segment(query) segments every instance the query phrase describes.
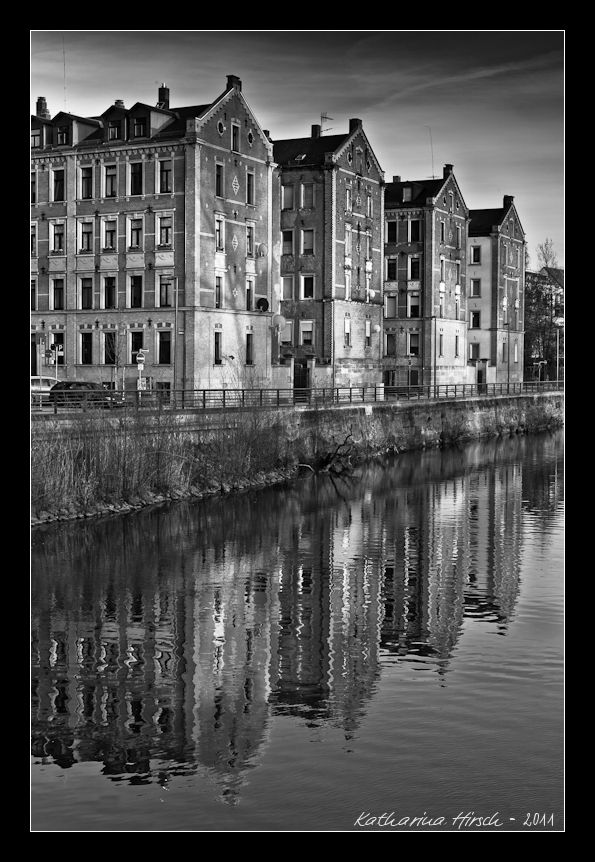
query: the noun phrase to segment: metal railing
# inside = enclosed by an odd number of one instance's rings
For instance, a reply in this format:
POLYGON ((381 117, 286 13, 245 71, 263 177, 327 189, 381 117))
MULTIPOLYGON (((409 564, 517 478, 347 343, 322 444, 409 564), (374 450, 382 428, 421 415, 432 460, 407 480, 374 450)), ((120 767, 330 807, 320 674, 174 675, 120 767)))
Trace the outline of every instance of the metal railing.
POLYGON ((403 401, 458 399, 462 400, 479 397, 502 397, 564 390, 563 381, 533 382, 515 383, 455 384, 361 387, 262 389, 239 389, 123 391, 108 390, 105 394, 112 397, 104 401, 82 399, 70 402, 48 401, 48 395, 32 395, 32 412, 72 413, 74 410, 96 412, 100 409, 113 411, 132 410, 185 410, 194 411, 326 406, 374 403, 391 403, 403 401))

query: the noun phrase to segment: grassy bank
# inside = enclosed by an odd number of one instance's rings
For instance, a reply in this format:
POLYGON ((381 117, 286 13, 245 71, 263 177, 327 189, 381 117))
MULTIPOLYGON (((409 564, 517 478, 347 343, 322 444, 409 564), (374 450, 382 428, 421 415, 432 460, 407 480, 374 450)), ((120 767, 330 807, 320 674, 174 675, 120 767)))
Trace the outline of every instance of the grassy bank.
POLYGON ((31 508, 33 518, 48 512, 74 513, 121 502, 147 502, 157 497, 179 494, 201 493, 262 481, 272 472, 290 470, 294 463, 289 454, 285 436, 270 414, 243 412, 226 414, 223 428, 219 416, 212 428, 206 427, 199 432, 190 432, 173 415, 164 413, 149 419, 139 414, 80 415, 68 429, 34 422, 31 441, 31 508))

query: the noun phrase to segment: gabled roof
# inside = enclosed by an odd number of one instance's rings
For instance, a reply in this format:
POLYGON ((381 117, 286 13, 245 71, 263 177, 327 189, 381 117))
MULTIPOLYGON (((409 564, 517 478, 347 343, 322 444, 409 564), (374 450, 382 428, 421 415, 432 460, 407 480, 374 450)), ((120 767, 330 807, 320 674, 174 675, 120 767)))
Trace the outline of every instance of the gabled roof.
POLYGON ((478 236, 490 234, 495 226, 499 225, 502 221, 504 216, 504 210, 501 208, 494 208, 492 209, 470 210, 469 215, 471 220, 469 225, 468 232, 468 236, 478 236))
POLYGON ((185 134, 186 128, 186 121, 188 118, 201 117, 211 108, 211 103, 205 105, 201 105, 182 107, 177 107, 169 110, 175 115, 176 119, 163 130, 159 132, 157 136, 161 134, 173 135, 177 134, 181 135, 185 134))
POLYGON ((467 208, 450 164, 450 169, 443 177, 435 179, 427 179, 387 183, 385 189, 385 209, 405 207, 421 207, 427 205, 427 199, 437 199, 450 180, 452 181, 463 204, 467 208), (403 201, 403 188, 411 188, 411 200, 403 201))
POLYGON ((87 124, 93 124, 101 127, 101 122, 95 118, 89 117, 84 117, 61 111, 52 118, 51 123, 54 125, 64 120, 77 121, 87 124))
POLYGON ((344 134, 338 134, 333 136, 321 134, 317 137, 298 138, 273 141, 273 157, 275 162, 283 167, 320 166, 326 164, 326 154, 332 153, 335 160, 340 157, 345 147, 358 135, 362 136, 366 144, 368 155, 372 158, 379 173, 384 174, 370 145, 360 123, 355 128, 344 134))
POLYGON ((564 288, 564 270, 562 269, 548 267, 544 267, 541 271, 547 274, 551 280, 555 281, 561 288, 564 288))

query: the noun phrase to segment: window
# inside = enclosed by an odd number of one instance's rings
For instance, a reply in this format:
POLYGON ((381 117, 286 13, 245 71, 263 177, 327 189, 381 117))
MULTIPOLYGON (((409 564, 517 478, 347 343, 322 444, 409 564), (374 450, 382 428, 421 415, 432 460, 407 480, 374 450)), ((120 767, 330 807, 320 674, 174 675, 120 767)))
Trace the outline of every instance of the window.
POLYGON ((240 143, 239 145, 240 137, 240 128, 238 125, 232 124, 232 150, 238 152, 240 148, 240 143))
POLYGON ((172 160, 159 160, 159 193, 170 193, 173 191, 172 176, 172 160))
POLYGON ((367 194, 366 205, 366 215, 371 218, 373 214, 373 199, 371 194, 367 194))
POLYGON ((440 282, 444 283, 445 281, 445 262, 444 258, 441 258, 440 263, 440 282))
POLYGON ((445 222, 440 222, 440 242, 443 243, 445 242, 445 222))
POLYGON ((300 345, 305 346, 313 346, 314 341, 313 336, 313 321, 306 321, 299 320, 299 331, 300 345))
POLYGON ((455 263, 456 269, 456 284, 460 286, 461 280, 461 263, 458 259, 455 263))
POLYGON ((69 126, 59 126, 57 129, 57 145, 67 145, 69 141, 69 126))
POLYGON ((294 190, 293 185, 282 185, 282 209, 293 209, 294 203, 294 190))
POLYGON ((246 175, 246 203, 249 205, 255 205, 255 176, 252 171, 248 171, 246 175))
POLYGON ((93 308, 93 278, 81 278, 81 301, 80 305, 81 309, 85 309, 88 310, 93 308))
POLYGON ((502 362, 506 364, 507 358, 507 342, 504 340, 502 343, 502 362))
POLYGON ((246 225, 246 256, 251 258, 254 257, 254 231, 255 229, 253 225, 246 225))
POLYGON ((460 336, 457 334, 455 334, 455 357, 458 358, 460 354, 460 336))
POLYGON ((103 361, 105 365, 116 365, 116 331, 106 331, 103 336, 103 345, 104 349, 103 354, 103 361))
POLYGON ((445 315, 445 294, 441 293, 439 297, 439 317, 444 319, 445 315))
POLYGON ((344 347, 351 347, 351 318, 344 318, 344 347))
POLYGON ((171 364, 171 348, 172 344, 171 331, 165 330, 167 331, 160 331, 158 335, 158 364, 171 364))
POLYGON ((416 219, 409 222, 409 242, 419 242, 421 239, 421 224, 420 220, 416 219))
POLYGON ((293 248, 293 230, 283 230, 282 233, 282 255, 291 255, 294 253, 293 248))
POLYGON ((397 243, 397 221, 387 221, 387 243, 397 243))
POLYGON ((143 223, 142 219, 130 219, 130 239, 129 248, 140 248, 142 241, 142 233, 143 223))
POLYGON ((480 328, 480 311, 472 311, 470 317, 470 324, 471 328, 480 328))
POLYGON ((223 281, 222 276, 215 276, 215 291, 214 300, 215 308, 222 308, 223 292, 223 281))
POLYGON ((351 226, 346 224, 345 227, 345 258, 351 258, 352 252, 352 231, 351 226))
POLYGON ((314 231, 310 229, 302 230, 302 254, 314 254, 314 231))
POLYGON ((58 278, 53 280, 50 298, 53 310, 64 310, 65 306, 64 282, 64 278, 58 278))
POLYGON ((408 353, 413 356, 418 356, 420 348, 420 337, 418 333, 408 333, 409 348, 408 353))
POLYGON ((161 276, 159 283, 159 307, 172 307, 173 293, 173 282, 171 276, 161 276))
POLYGON ((414 318, 420 317, 420 293, 412 293, 407 296, 408 306, 408 316, 414 318))
POLYGON ((314 299, 314 276, 310 275, 305 275, 307 276, 302 276, 302 292, 301 299, 314 299))
POLYGON ((103 245, 104 249, 115 249, 116 245, 116 235, 117 223, 115 219, 111 219, 103 221, 104 237, 103 245))
POLYGON ((130 163, 130 195, 141 195, 143 192, 143 166, 141 162, 130 163))
POLYGON ((172 243, 172 216, 159 216, 159 245, 162 247, 171 247, 172 243))
POLYGON ((254 365, 253 340, 254 338, 253 333, 246 333, 246 365, 254 365))
POLYGON ((347 212, 352 212, 352 188, 349 184, 346 188, 346 198, 345 207, 347 212))
POLYGON ((117 299, 116 290, 116 278, 113 276, 108 276, 104 278, 104 308, 109 309, 117 308, 116 297, 117 299))
POLYGON ((412 191, 411 187, 404 187, 403 190, 403 202, 408 202, 412 200, 412 191))
POLYGON ((459 297, 455 297, 455 319, 458 320, 460 319, 460 301, 459 297))
POLYGON ((480 345, 477 343, 471 343, 469 346, 469 360, 479 360, 479 351, 480 345))
POLYGON ((31 311, 37 311, 37 284, 36 279, 31 279, 31 311))
POLYGON ((145 137, 147 133, 147 121, 145 117, 139 117, 134 119, 133 128, 134 137, 145 137))
POLYGON ((116 165, 105 165, 105 198, 116 197, 117 193, 117 169, 116 165))
POLYGON ((314 207, 314 183, 307 183, 302 185, 302 202, 301 204, 302 208, 306 208, 310 209, 314 207))
POLYGON ((222 365, 222 331, 215 331, 214 336, 214 365, 222 365))
POLYGON ((92 344, 92 340, 93 336, 91 332, 84 332, 80 334, 80 358, 81 364, 87 365, 91 365, 93 361, 92 344))
POLYGON ((143 331, 136 331, 132 330, 130 334, 130 343, 131 351, 130 364, 136 364, 136 360, 138 352, 143 349, 143 331))
POLYGON ((51 225, 51 232, 53 235, 52 250, 55 252, 63 252, 65 247, 64 242, 64 238, 65 234, 64 229, 64 223, 58 222, 51 225))
POLYGON ((471 246, 471 264, 481 264, 481 246, 471 246))
POLYGON ((514 346, 514 362, 517 363, 518 363, 519 360, 518 355, 518 342, 515 341, 514 346))
POLYGON ((142 307, 142 276, 138 275, 130 276, 130 300, 129 307, 134 308, 138 308, 142 307))
POLYGON ((41 145, 41 131, 38 129, 31 129, 31 148, 39 148, 41 145))
POLYGON ((31 256, 36 258, 37 254, 37 229, 36 224, 31 224, 31 256))
POLYGON ((293 300, 293 277, 282 277, 282 299, 287 300, 293 300))
POLYGON ((439 333, 438 340, 439 338, 438 349, 438 355, 443 357, 444 353, 444 337, 443 333, 439 333))
POLYGON ((253 279, 249 278, 246 281, 246 310, 251 311, 253 306, 254 290, 254 284, 253 279))
POLYGON ((409 258, 410 272, 410 280, 416 281, 420 279, 421 271, 421 262, 420 258, 409 258))
POLYGON ((481 279, 471 278, 471 296, 481 296, 481 279))
POLYGON ((64 185, 65 177, 65 173, 64 169, 57 169, 53 171, 53 201, 64 201, 64 194, 65 190, 64 185))
POLYGON ((279 334, 279 340, 280 344, 285 345, 293 345, 293 320, 287 320, 285 326, 279 334))
POLYGON ((397 341, 396 334, 392 333, 387 333, 386 337, 385 354, 387 356, 397 356, 397 341))
POLYGON ((365 347, 371 347, 371 321, 366 319, 365 324, 365 347))
POLYGON ((397 296, 386 296, 385 299, 385 316, 388 318, 397 318, 397 296))
POLYGON ((350 271, 345 271, 345 299, 350 301, 351 297, 351 289, 352 279, 350 271))
POLYGON ((452 192, 448 192, 448 209, 450 213, 452 213, 454 209, 454 196, 452 192))
POLYGON ((36 176, 35 172, 31 172, 31 203, 35 203, 36 201, 36 176))
POLYGON ((92 185, 93 171, 92 167, 83 167, 80 172, 81 190, 81 199, 92 199, 92 185))
POLYGON ((108 122, 108 140, 117 140, 121 138, 121 120, 112 120, 108 122))
POLYGON ((224 250, 225 236, 225 226, 224 217, 221 215, 215 215, 215 232, 216 250, 220 251, 224 250))
POLYGON ((456 227, 456 245, 457 249, 461 249, 461 228, 458 224, 456 227))
POLYGON ((224 197, 224 168, 223 164, 217 163, 216 166, 215 189, 215 195, 218 197, 224 197))
POLYGON ((80 222, 80 246, 79 248, 81 252, 93 252, 93 222, 80 222))

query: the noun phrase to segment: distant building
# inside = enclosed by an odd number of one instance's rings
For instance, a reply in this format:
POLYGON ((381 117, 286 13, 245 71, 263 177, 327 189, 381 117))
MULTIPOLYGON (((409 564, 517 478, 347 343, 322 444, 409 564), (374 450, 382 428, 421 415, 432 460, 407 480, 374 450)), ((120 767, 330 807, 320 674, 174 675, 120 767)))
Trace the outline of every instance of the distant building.
POLYGON ((279 289, 274 309, 282 315, 284 324, 278 339, 279 362, 288 364, 294 386, 367 386, 381 384, 383 228, 383 173, 364 132, 361 120, 352 118, 347 134, 322 135, 320 125, 313 125, 310 138, 274 141, 274 158, 280 178, 281 258, 279 289))
POLYGON ((273 233, 275 186, 271 143, 246 102, 239 77, 229 75, 223 92, 207 104, 173 108, 167 86, 159 87, 155 106, 138 102, 128 109, 119 99, 99 117, 81 117, 62 112, 51 119, 44 98, 38 99, 36 115, 31 118, 31 373, 45 373, 57 355, 56 376, 96 381, 133 389, 139 378, 136 360, 140 349, 147 355, 141 384, 164 390, 277 385, 271 377, 271 331, 274 249, 279 227, 273 233))
POLYGON ((468 328, 469 360, 476 366, 476 383, 519 383, 523 381, 524 349, 524 281, 525 237, 512 196, 504 195, 502 208, 471 210, 467 246, 468 328))
POLYGON ((403 181, 397 176, 385 187, 385 202, 384 351, 383 358, 384 382, 390 386, 449 384, 464 383, 468 381, 466 299, 466 253, 468 210, 455 178, 452 165, 446 164, 441 179, 403 181))
POLYGON ((526 380, 563 379, 564 372, 564 269, 545 267, 538 271, 525 271, 525 361, 524 376, 526 380))

